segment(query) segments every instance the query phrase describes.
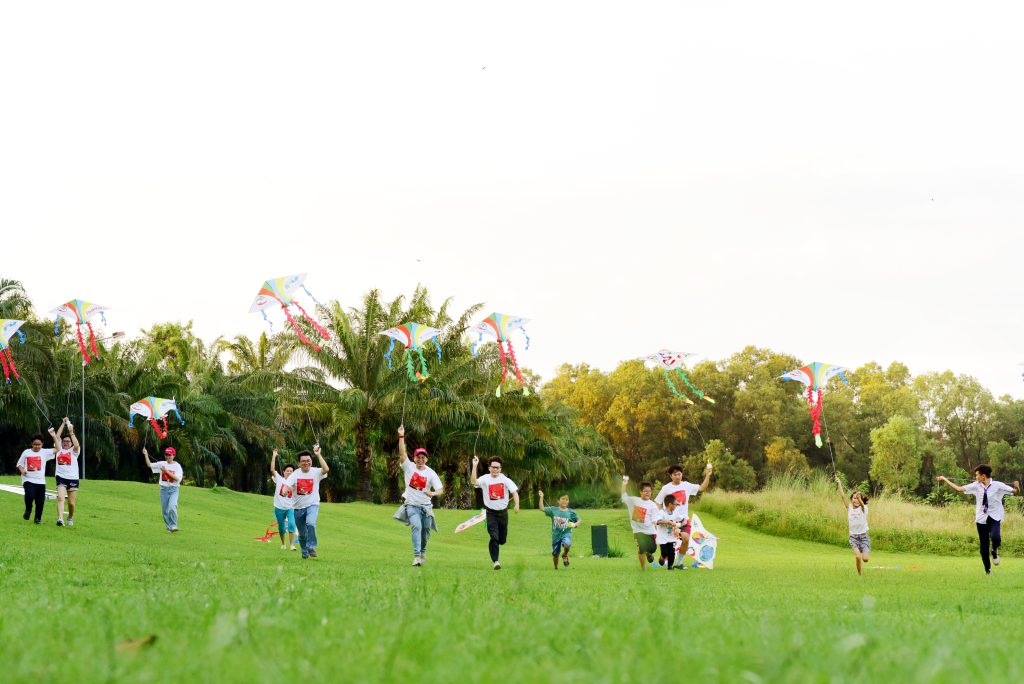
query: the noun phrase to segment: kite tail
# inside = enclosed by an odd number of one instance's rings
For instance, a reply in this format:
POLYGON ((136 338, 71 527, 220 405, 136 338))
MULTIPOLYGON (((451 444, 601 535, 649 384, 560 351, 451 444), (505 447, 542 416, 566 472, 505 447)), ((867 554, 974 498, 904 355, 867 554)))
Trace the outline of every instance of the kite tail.
POLYGON ((433 340, 432 340, 436 348, 438 361, 442 361, 442 352, 441 348, 436 339, 435 337, 433 340))
POLYGON ((696 388, 682 370, 678 368, 674 369, 694 394, 700 398, 713 404, 716 402, 709 397, 705 396, 703 392, 696 388))
POLYGON ((103 311, 99 311, 102 322, 106 327, 107 323, 105 316, 105 314, 103 311))
POLYGON ((512 341, 507 340, 508 355, 513 367, 517 379, 522 387, 524 396, 529 396, 529 390, 525 383, 516 359, 512 341))
POLYGON ((305 318, 324 340, 331 340, 327 330, 308 314, 302 306, 296 300, 293 304, 298 308, 305 318))
POLYGON ((325 308, 307 288, 303 285, 301 285, 301 289, 313 300, 316 305, 322 308, 325 308))
MULTIPOLYGON (((16 367, 10 348, 9 347, 4 350, 6 357, 6 362, 5 367, 9 366, 11 372, 16 380, 20 380, 20 376, 16 367)), ((5 354, 0 354, 1 357, 5 354)))
POLYGON ((149 418, 148 420, 157 436, 162 439, 168 436, 166 431, 161 431, 159 423, 157 422, 155 418, 149 418))
POLYGON ((506 356, 504 349, 500 340, 499 339, 497 347, 498 346, 502 369, 502 375, 497 387, 495 394, 497 397, 501 397, 501 386, 506 381, 508 370, 506 356))
POLYGON ((415 370, 415 366, 411 355, 408 348, 406 348, 404 353, 404 357, 406 365, 407 372, 410 380, 413 381, 417 380, 419 375, 415 370))
POLYGON ((5 384, 10 384, 10 372, 5 353, 0 352, 0 363, 2 366, 5 378, 5 384))
POLYGON ((181 425, 185 425, 185 422, 179 411, 176 409, 172 409, 174 414, 178 420, 181 425))
POLYGON ((264 320, 268 325, 270 329, 271 333, 273 333, 273 326, 272 322, 267 316, 265 310, 260 310, 260 312, 264 320))
POLYGON ((427 366, 422 350, 417 348, 413 351, 418 355, 420 363, 421 372, 415 374, 416 379, 423 381, 430 377, 428 373, 427 366))
POLYGON ((311 342, 302 331, 286 306, 282 306, 288 321, 296 332, 301 341, 305 344, 313 348, 314 351, 320 351, 320 347, 311 342))
POLYGON ((96 339, 94 331, 91 322, 87 322, 87 326, 89 330, 90 338, 90 343, 93 356, 97 359, 101 358, 98 352, 96 339))
POLYGON ((822 446, 821 433, 820 417, 822 410, 822 392, 819 388, 817 392, 817 399, 815 403, 814 390, 809 386, 807 395, 809 410, 813 423, 812 434, 813 434, 816 446, 820 448, 822 446))
POLYGON ((19 343, 23 345, 25 344, 26 339, 24 334, 19 330, 17 331, 16 331, 19 338, 19 343))
POLYGON ((59 316, 58 315, 55 321, 54 332, 55 336, 59 336, 60 331, 60 327, 61 317, 59 316))
POLYGON ((526 350, 528 351, 530 347, 530 338, 525 329, 526 328, 520 328, 524 335, 526 344, 525 349, 526 350))
POLYGON ((388 363, 388 368, 391 369, 392 367, 392 362, 391 357, 392 353, 395 343, 395 339, 391 338, 390 344, 388 350, 384 356, 388 363))
POLYGON ((478 349, 480 345, 483 341, 483 334, 481 333, 479 337, 477 342, 472 343, 471 348, 471 353, 474 357, 478 355, 478 349))
POLYGON ((133 428, 134 426, 134 418, 135 418, 137 414, 132 413, 134 414, 130 414, 129 421, 129 428, 133 428))
POLYGON ((674 384, 669 374, 668 370, 663 368, 663 372, 668 385, 675 396, 679 397, 681 399, 686 403, 691 405, 694 403, 688 397, 681 393, 678 389, 674 384))
POLYGON ((80 325, 76 325, 76 330, 81 352, 83 356, 84 360, 86 364, 90 363, 91 361, 85 341, 80 328, 80 325))

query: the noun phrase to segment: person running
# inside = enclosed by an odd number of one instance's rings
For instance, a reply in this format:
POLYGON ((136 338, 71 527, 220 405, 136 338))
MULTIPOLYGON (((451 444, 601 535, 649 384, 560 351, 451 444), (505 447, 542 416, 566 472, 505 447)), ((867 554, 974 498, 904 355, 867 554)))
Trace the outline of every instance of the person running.
POLYGON ((73 526, 76 507, 77 493, 79 486, 79 463, 80 445, 73 429, 75 428, 65 416, 55 436, 56 462, 55 471, 57 495, 57 526, 64 526, 64 502, 66 497, 68 504, 68 513, 67 526, 73 526), (68 436, 61 437, 66 426, 69 432, 68 436))
POLYGON ((486 520, 489 537, 489 553, 495 570, 501 570, 499 558, 500 546, 506 544, 508 528, 508 503, 510 494, 514 500, 514 512, 519 513, 520 503, 517 484, 501 473, 503 463, 500 457, 495 456, 488 459, 489 473, 478 477, 477 470, 480 459, 474 455, 472 461, 471 484, 482 490, 484 504, 486 511, 486 520))
POLYGON ((425 563, 425 554, 431 531, 437 529, 432 507, 432 497, 439 496, 443 490, 443 485, 436 472, 426 465, 429 454, 425 448, 415 448, 412 461, 408 458, 405 440, 405 428, 402 424, 398 429, 399 464, 404 477, 406 488, 403 494, 404 502, 399 519, 411 526, 411 536, 414 555, 412 565, 418 567, 425 563))
POLYGON ((1001 522, 1004 516, 1003 496, 1020 494, 1020 481, 1014 481, 1011 486, 991 479, 992 469, 988 464, 981 464, 974 469, 975 481, 965 486, 956 485, 944 476, 938 476, 938 481, 943 481, 952 488, 960 493, 973 494, 976 499, 975 520, 980 543, 980 552, 986 574, 991 574, 991 564, 1000 565, 998 550, 1001 544, 1001 522), (990 539, 991 541, 991 562, 990 559, 990 539))
POLYGON ((837 475, 834 479, 838 486, 841 500, 846 507, 848 512, 849 542, 855 556, 858 575, 862 575, 862 565, 868 562, 871 549, 870 540, 868 534, 868 510, 867 506, 868 497, 859 491, 853 491, 847 501, 841 480, 837 475))
POLYGON ((320 500, 319 486, 321 481, 328 476, 330 470, 321 453, 320 444, 315 444, 312 454, 308 451, 299 452, 299 469, 294 471, 286 480, 286 485, 294 490, 294 502, 293 506, 295 521, 298 532, 302 559, 317 558, 316 548, 318 543, 316 532, 320 500), (312 458, 313 454, 317 457, 320 467, 312 467, 312 458))
MULTIPOLYGON (((43 449, 43 435, 38 433, 30 438, 30 448, 23 451, 16 465, 21 477, 24 494, 25 510, 23 520, 29 520, 32 513, 33 503, 35 507, 34 524, 41 524, 45 498, 45 468, 48 461, 54 459, 54 450, 49 448, 43 449)), ((56 445, 56 433, 51 426, 48 430, 56 445)))
POLYGON ((629 477, 624 475, 622 479, 622 488, 621 499, 626 505, 630 515, 630 522, 637 544, 638 554, 641 570, 645 570, 648 563, 653 563, 653 554, 656 548, 656 536, 655 519, 659 512, 657 504, 651 500, 652 484, 648 482, 640 482, 640 497, 628 496, 627 491, 629 477))
POLYGON ((663 486, 654 500, 659 508, 663 508, 666 497, 671 496, 675 498, 677 503, 677 510, 684 520, 681 529, 682 548, 684 555, 689 543, 690 523, 688 513, 688 508, 691 497, 707 490, 713 469, 711 463, 707 463, 704 480, 699 485, 683 480, 683 469, 678 463, 669 467, 670 482, 663 486))
POLYGON ((278 473, 276 469, 276 460, 279 453, 276 448, 272 451, 271 474, 275 486, 274 503, 274 512, 278 527, 278 531, 281 542, 281 550, 285 550, 290 543, 290 550, 296 550, 296 526, 293 506, 294 502, 294 490, 285 483, 296 468, 292 463, 285 466, 283 473, 278 473), (286 544, 286 533, 289 537, 286 544))
MULTIPOLYGON (((681 510, 681 506, 677 505, 675 497, 669 495, 664 501, 663 510, 659 511, 655 518, 656 536, 655 540, 659 547, 661 564, 666 566, 668 570, 673 570, 676 560, 676 548, 683 526, 687 521, 681 510)), ((685 555, 685 548, 681 551, 685 555)))
POLYGON ((572 543, 572 529, 578 527, 581 521, 577 513, 569 508, 569 495, 562 495, 558 501, 558 506, 544 506, 544 492, 538 489, 539 509, 552 519, 552 557, 554 569, 558 570, 558 562, 560 553, 565 567, 570 566, 569 553, 572 543))
POLYGON ((168 447, 164 450, 165 460, 150 462, 148 451, 144 446, 142 452, 148 468, 154 473, 160 474, 160 491, 162 515, 168 532, 175 533, 179 531, 177 507, 181 483, 183 479, 183 470, 181 464, 176 461, 176 448, 168 447))

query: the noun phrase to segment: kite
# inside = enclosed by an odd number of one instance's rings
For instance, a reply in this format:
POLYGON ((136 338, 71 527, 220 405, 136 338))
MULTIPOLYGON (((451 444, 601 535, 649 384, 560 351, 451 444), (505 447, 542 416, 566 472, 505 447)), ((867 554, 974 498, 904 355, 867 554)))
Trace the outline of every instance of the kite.
POLYGON ((481 512, 460 524, 455 528, 454 534, 457 534, 469 528, 482 522, 486 519, 486 511, 481 509, 481 512))
POLYGON ((404 357, 407 370, 410 380, 425 381, 429 376, 423 350, 425 344, 432 340, 436 349, 438 361, 442 359, 442 351, 436 339, 442 330, 413 322, 408 322, 380 333, 391 338, 388 350, 384 356, 387 360, 389 369, 392 367, 391 357, 396 341, 403 344, 405 352, 404 357), (420 371, 415 371, 415 364, 411 352, 418 356, 420 363, 420 371))
POLYGON ((495 391, 495 396, 500 397, 502 384, 506 381, 508 374, 508 365, 510 361, 516 377, 522 387, 524 396, 528 396, 529 392, 517 362, 512 342, 510 338, 512 332, 518 329, 522 331, 526 341, 526 350, 530 345, 530 339, 525 330, 524 326, 530 319, 495 312, 491 314, 478 324, 472 327, 471 331, 478 334, 478 340, 472 344, 471 351, 475 357, 477 349, 484 341, 484 335, 494 338, 497 344, 502 367, 502 376, 495 391))
POLYGON ((810 414, 813 420, 813 427, 812 432, 817 447, 822 447, 820 419, 823 403, 823 389, 830 379, 837 376, 845 383, 849 384, 844 374, 845 368, 840 366, 824 363, 815 362, 781 375, 782 380, 793 380, 801 382, 807 386, 806 397, 810 414))
POLYGON ((263 536, 254 538, 254 540, 267 543, 271 542, 274 537, 277 536, 277 532, 273 530, 277 526, 277 522, 275 521, 268 526, 263 536))
POLYGON ((320 351, 320 347, 309 340, 303 332, 288 309, 293 304, 323 340, 330 340, 329 332, 310 316, 294 296, 300 287, 315 303, 320 304, 304 285, 306 274, 298 274, 265 281, 253 303, 249 313, 260 312, 273 331, 273 325, 267 317, 266 310, 276 306, 280 307, 301 341, 316 351, 320 351))
POLYGON ((160 439, 168 437, 167 414, 173 412, 181 424, 185 423, 174 400, 166 399, 151 396, 131 404, 129 426, 132 429, 135 416, 142 416, 148 420, 160 439), (162 419, 162 427, 157 421, 162 419))
POLYGON ((108 307, 77 299, 65 303, 50 311, 56 318, 54 330, 55 335, 59 335, 61 318, 75 324, 81 353, 86 364, 90 363, 92 359, 89 353, 90 348, 94 358, 99 359, 99 354, 92 322, 98 314, 106 325, 105 312, 108 307), (89 333, 89 346, 87 347, 81 328, 82 323, 87 326, 89 333))
POLYGON ((12 373, 16 381, 21 379, 16 366, 9 345, 10 340, 14 334, 18 335, 20 344, 25 344, 25 336, 19 329, 26 322, 22 320, 4 319, 0 319, 0 363, 2 366, 6 384, 10 384, 12 373))
POLYGON ((690 540, 684 559, 684 564, 694 568, 700 568, 713 569, 714 561, 717 551, 717 537, 706 530, 702 524, 698 515, 694 514, 691 520, 690 540))
POLYGON ((683 370, 684 366, 684 360, 694 354, 683 352, 675 352, 663 349, 656 353, 646 356, 645 359, 657 363, 663 371, 667 384, 674 394, 688 404, 693 405, 693 401, 678 390, 671 378, 670 371, 674 371, 691 391, 697 397, 713 404, 716 402, 700 390, 694 386, 683 370))

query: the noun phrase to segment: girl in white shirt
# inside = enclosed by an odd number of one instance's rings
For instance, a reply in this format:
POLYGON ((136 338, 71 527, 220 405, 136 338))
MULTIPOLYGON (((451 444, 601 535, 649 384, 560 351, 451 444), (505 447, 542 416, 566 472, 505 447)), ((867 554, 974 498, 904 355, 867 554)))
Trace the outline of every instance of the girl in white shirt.
POLYGON ((868 534, 867 509, 868 497, 859 491, 854 491, 847 500, 842 484, 837 475, 835 479, 838 486, 841 499, 848 512, 849 542, 855 556, 858 575, 862 575, 862 563, 868 563, 871 548, 868 534))

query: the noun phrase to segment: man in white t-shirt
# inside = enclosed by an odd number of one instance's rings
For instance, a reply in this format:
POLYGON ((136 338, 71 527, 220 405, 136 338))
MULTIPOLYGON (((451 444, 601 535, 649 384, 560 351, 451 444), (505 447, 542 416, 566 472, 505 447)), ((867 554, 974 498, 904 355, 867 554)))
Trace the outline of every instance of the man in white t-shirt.
POLYGON ((691 498, 707 489, 713 469, 710 463, 706 467, 704 481, 699 485, 683 480, 683 469, 678 463, 669 467, 670 482, 664 485, 654 499, 659 508, 663 508, 666 497, 671 496, 676 500, 676 511, 684 520, 682 527, 682 547, 685 551, 689 542, 690 527, 688 509, 691 498))
POLYGON ((958 486, 941 475, 937 479, 944 482, 956 491, 967 494, 973 494, 976 498, 975 520, 980 542, 980 551, 986 574, 991 574, 991 564, 1000 565, 998 549, 1001 544, 1001 522, 1004 516, 1003 496, 1020 494, 1020 481, 1014 481, 1012 487, 991 478, 992 470, 989 465, 983 464, 974 468, 975 481, 965 486, 958 486), (990 559, 990 539, 991 541, 991 562, 990 559))
POLYGON ((477 472, 479 458, 474 455, 472 461, 471 484, 482 490, 489 536, 489 552, 495 570, 501 570, 499 558, 500 546, 506 544, 508 528, 508 503, 510 494, 514 501, 514 512, 519 513, 520 505, 517 484, 501 473, 503 462, 498 456, 491 457, 487 460, 489 473, 478 477, 477 472))
POLYGON ((299 469, 293 472, 286 481, 286 485, 294 490, 294 502, 293 506, 296 526, 298 530, 302 558, 317 558, 317 542, 316 529, 320 500, 319 488, 321 480, 328 476, 329 468, 322 456, 320 445, 315 444, 312 454, 308 451, 299 452, 299 469), (321 467, 312 467, 312 458, 314 454, 317 458, 321 467))
MULTIPOLYGON (((31 437, 30 448, 23 451, 17 462, 16 466, 21 476, 21 480, 24 493, 25 511, 23 517, 26 521, 30 519, 33 503, 35 506, 34 524, 41 524, 42 517, 45 500, 45 468, 48 461, 54 459, 54 449, 43 449, 43 435, 37 433, 31 437)), ((56 433, 51 426, 48 431, 56 443, 56 433)))
POLYGON ((414 452, 412 460, 408 459, 404 426, 398 426, 398 445, 400 464, 406 486, 403 496, 404 500, 403 522, 412 527, 411 534, 414 557, 412 566, 421 566, 425 561, 425 554, 430 535, 431 529, 437 530, 432 509, 432 497, 440 495, 443 489, 442 483, 436 472, 426 466, 429 454, 425 448, 417 448, 414 452))
POLYGON ((646 569, 647 563, 653 563, 653 554, 656 548, 656 530, 655 525, 659 510, 657 504, 651 500, 652 484, 648 482, 640 482, 640 497, 628 496, 627 491, 629 477, 624 475, 622 479, 622 486, 621 499, 626 505, 629 512, 631 525, 637 545, 639 562, 642 570, 646 569))
POLYGON ((55 474, 56 478, 58 514, 57 526, 64 526, 64 500, 68 500, 68 515, 67 525, 73 527, 79 483, 79 465, 80 445, 75 434, 74 429, 68 418, 64 417, 55 437, 56 442, 55 447, 56 451, 55 458, 56 463, 55 474), (69 432, 68 436, 61 437, 65 426, 69 432))
POLYGON ((177 509, 181 483, 183 479, 183 469, 180 463, 176 461, 176 449, 170 446, 165 449, 165 460, 154 462, 150 461, 148 450, 144 447, 142 451, 147 465, 152 472, 160 475, 160 491, 162 515, 168 532, 175 533, 179 531, 177 509))

